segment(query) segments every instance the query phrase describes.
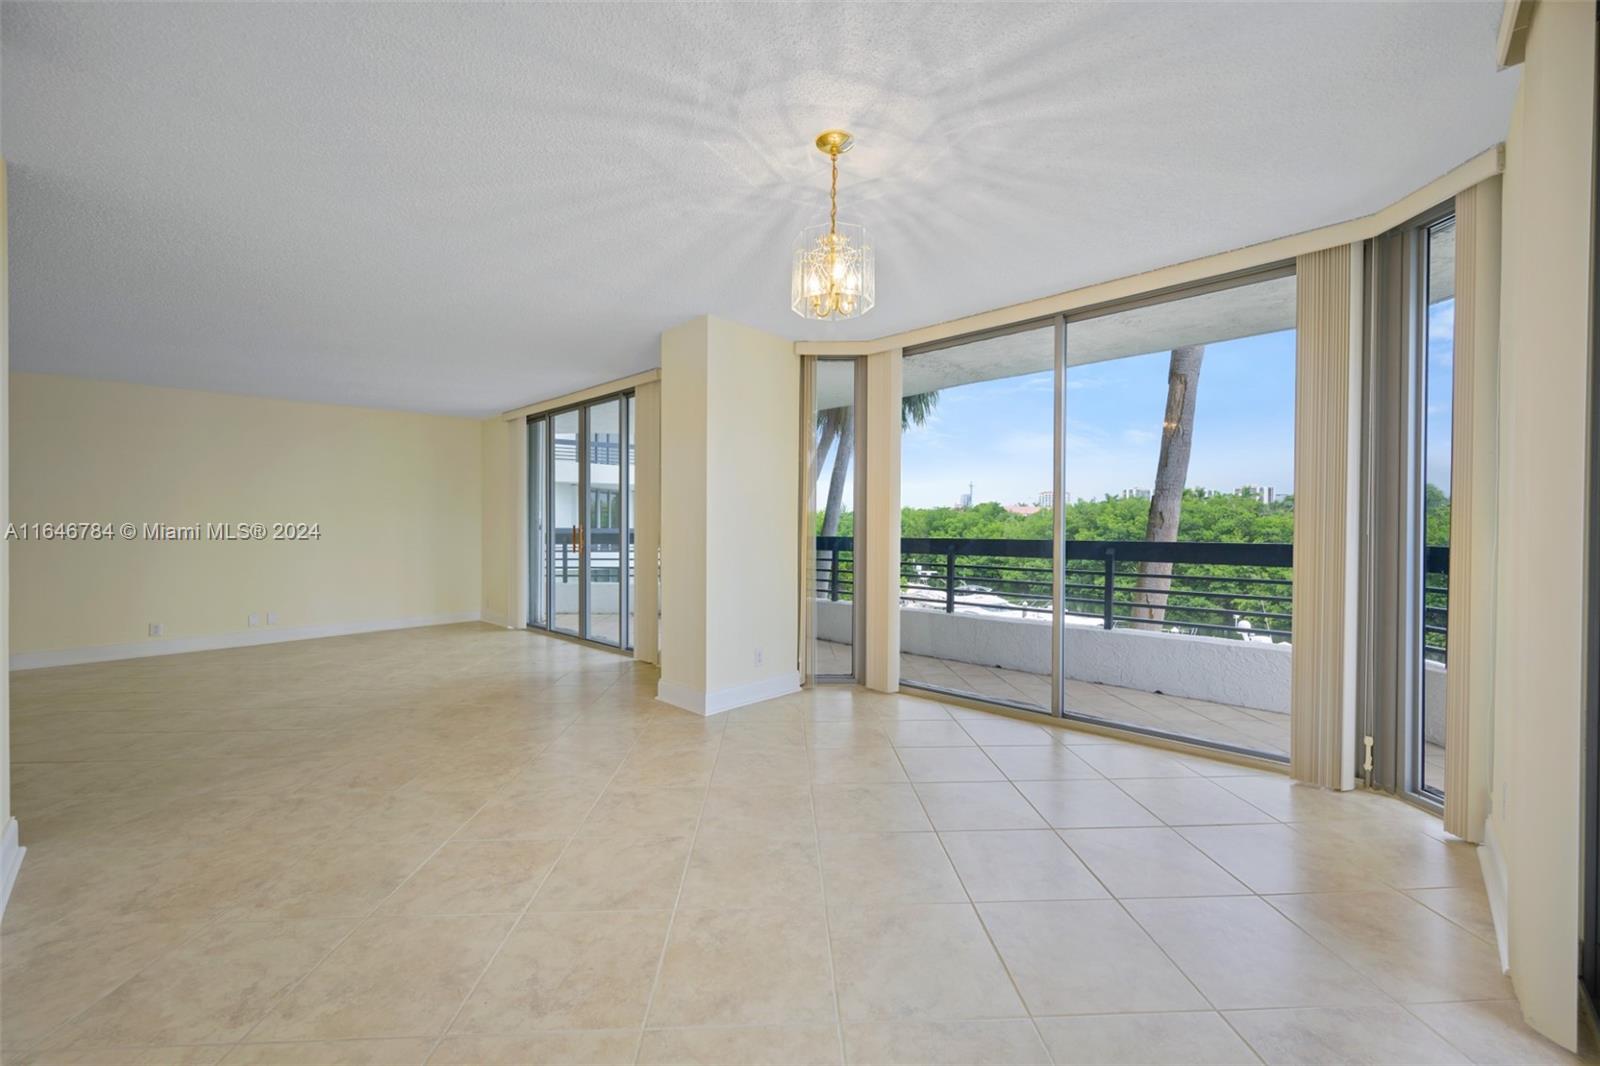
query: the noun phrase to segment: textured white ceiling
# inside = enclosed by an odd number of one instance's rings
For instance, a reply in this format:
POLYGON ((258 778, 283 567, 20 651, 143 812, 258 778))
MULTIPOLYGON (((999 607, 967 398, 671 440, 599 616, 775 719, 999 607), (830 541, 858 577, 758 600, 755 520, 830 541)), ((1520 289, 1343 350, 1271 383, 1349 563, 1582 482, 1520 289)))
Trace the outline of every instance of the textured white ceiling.
POLYGON ((11 355, 16 368, 306 399, 452 413, 487 414, 656 365, 660 330, 706 311, 797 338, 869 338, 1351 218, 1387 204, 1504 137, 1515 76, 1492 69, 1498 2, 1442 4, 658 5, 6 4, 0 14, 0 146, 11 165, 11 355), (809 144, 819 129, 847 125, 860 141, 844 162, 841 214, 876 233, 879 308, 852 324, 805 324, 788 310, 788 251, 795 231, 825 211, 826 162, 809 144))

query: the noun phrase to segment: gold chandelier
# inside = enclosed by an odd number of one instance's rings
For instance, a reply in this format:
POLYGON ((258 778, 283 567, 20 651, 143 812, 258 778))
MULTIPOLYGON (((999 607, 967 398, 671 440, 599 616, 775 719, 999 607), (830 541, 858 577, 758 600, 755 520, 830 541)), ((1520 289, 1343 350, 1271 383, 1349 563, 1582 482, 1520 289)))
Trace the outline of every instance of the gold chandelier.
POLYGON ((842 130, 828 130, 816 137, 816 147, 830 157, 832 176, 830 191, 830 213, 828 222, 805 228, 798 235, 793 252, 791 299, 794 312, 806 319, 842 319, 862 316, 875 305, 875 259, 864 226, 837 221, 838 157, 853 146, 852 134, 842 130))

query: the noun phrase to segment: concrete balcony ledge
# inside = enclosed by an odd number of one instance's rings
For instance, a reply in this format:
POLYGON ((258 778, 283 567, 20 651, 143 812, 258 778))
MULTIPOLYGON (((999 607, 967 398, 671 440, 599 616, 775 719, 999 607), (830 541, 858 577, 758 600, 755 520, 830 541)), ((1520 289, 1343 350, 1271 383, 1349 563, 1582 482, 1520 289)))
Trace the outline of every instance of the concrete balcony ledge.
MULTIPOLYGON (((1088 619, 1070 619, 1065 651, 1065 672, 1068 679, 1284 714, 1288 714, 1293 645, 1262 640, 1243 640, 1128 628, 1106 629, 1088 619)), ((1050 623, 1037 617, 1013 618, 996 613, 901 606, 901 651, 912 655, 1047 676, 1050 671, 1050 623)), ((1424 674, 1427 742, 1442 744, 1446 670, 1441 664, 1428 663, 1424 674)), ((817 637, 822 640, 849 643, 851 604, 820 599, 816 601, 817 637)))
MULTIPOLYGON (((1065 645, 1066 678, 1284 713, 1288 712, 1292 653, 1289 645, 1130 629, 1107 629, 1095 624, 1071 624, 1065 645)), ((902 650, 916 654, 1043 674, 1051 670, 1049 621, 906 607, 901 609, 902 650)))

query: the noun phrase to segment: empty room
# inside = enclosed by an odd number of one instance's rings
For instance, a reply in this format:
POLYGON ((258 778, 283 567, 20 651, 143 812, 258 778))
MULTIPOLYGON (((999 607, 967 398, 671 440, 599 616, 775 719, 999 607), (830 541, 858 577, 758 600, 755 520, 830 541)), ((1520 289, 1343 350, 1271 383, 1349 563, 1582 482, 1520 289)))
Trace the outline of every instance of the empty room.
POLYGON ((8 1064, 1040 1064, 1559 1063, 1600 1061, 1600 411, 1596 0, 1192 3, 85 3, 0 1, 0 626, 10 677, 0 696, 0 1062, 8 1064))

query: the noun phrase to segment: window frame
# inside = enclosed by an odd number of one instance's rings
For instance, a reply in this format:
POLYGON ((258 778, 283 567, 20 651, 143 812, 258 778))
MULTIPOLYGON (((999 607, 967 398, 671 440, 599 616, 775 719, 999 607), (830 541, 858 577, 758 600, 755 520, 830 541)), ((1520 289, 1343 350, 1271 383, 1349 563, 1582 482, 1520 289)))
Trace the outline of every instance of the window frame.
MULTIPOLYGON (((1067 382, 1069 330, 1074 323, 1296 275, 1296 260, 1289 258, 1182 284, 1168 286, 1075 309, 905 347, 901 358, 911 361, 918 356, 997 337, 1053 327, 1055 331, 1053 476, 1051 481, 1054 502, 1065 497, 1065 443, 1067 428, 1067 382)), ((1260 765, 1281 768, 1287 765, 1289 758, 1252 749, 1130 723, 1122 723, 1077 712, 1066 706, 1064 668, 1067 630, 1064 607, 1065 558, 1063 508, 1053 506, 1052 580, 1051 697, 1049 710, 902 679, 901 686, 952 702, 1050 717, 1112 732, 1131 734, 1195 750, 1217 752, 1260 765)))

